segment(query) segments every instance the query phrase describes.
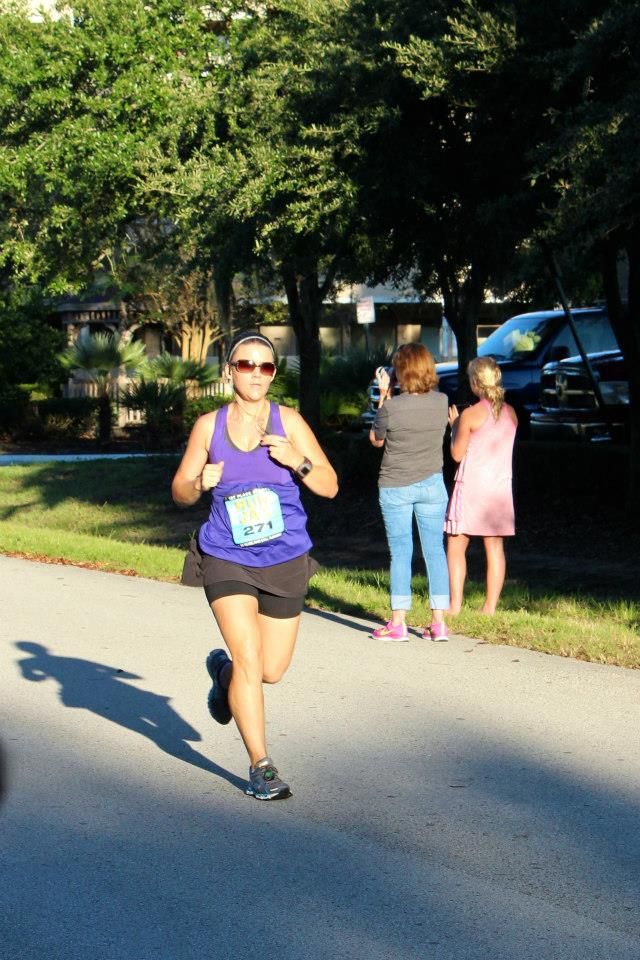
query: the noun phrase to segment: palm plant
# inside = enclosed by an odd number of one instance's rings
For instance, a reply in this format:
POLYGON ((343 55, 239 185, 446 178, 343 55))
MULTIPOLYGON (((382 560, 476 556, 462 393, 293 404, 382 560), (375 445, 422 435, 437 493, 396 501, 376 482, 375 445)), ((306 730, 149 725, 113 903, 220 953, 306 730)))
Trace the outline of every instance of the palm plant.
POLYGON ((184 384, 142 378, 130 385, 121 397, 121 403, 126 409, 144 411, 144 429, 148 443, 152 446, 158 446, 166 439, 173 441, 182 428, 185 400, 185 389, 184 384))
POLYGON ((140 380, 130 385, 121 398, 122 405, 129 409, 143 411, 146 437, 149 445, 156 446, 167 440, 173 441, 183 428, 188 385, 205 386, 218 378, 212 366, 189 359, 183 359, 164 352, 139 368, 140 380))
POLYGON ((111 395, 115 381, 114 372, 123 366, 133 372, 145 364, 145 352, 143 343, 132 341, 124 342, 118 334, 99 333, 80 338, 59 357, 64 367, 70 371, 81 370, 87 373, 91 381, 96 383, 99 403, 98 430, 98 443, 103 444, 110 440, 112 424, 111 395))
POLYGON ((200 386, 206 385, 217 379, 216 371, 212 366, 189 359, 185 360, 179 357, 164 352, 149 362, 148 367, 149 378, 165 380, 172 384, 184 384, 188 382, 193 382, 200 386))

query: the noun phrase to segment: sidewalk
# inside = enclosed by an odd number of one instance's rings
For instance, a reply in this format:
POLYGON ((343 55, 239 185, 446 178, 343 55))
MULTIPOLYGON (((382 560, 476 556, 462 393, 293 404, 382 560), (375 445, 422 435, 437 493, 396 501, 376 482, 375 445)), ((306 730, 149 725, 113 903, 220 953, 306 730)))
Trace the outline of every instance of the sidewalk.
POLYGON ((640 837, 637 827, 640 810, 639 673, 454 638, 448 643, 383 644, 369 639, 370 625, 345 616, 305 611, 295 661, 283 683, 266 689, 271 753, 295 794, 288 802, 260 803, 242 794, 248 766, 235 726, 219 727, 207 715, 205 656, 220 640, 200 591, 175 585, 0 557, 0 649, 3 690, 0 735, 10 758, 9 792, 2 809, 0 952, 2 960, 233 960, 257 955, 282 960, 482 960, 636 960, 640 955, 640 837))
POLYGON ((175 456, 175 453, 95 453, 86 454, 78 453, 67 454, 54 453, 50 454, 0 454, 0 466, 9 466, 58 461, 63 462, 73 462, 103 459, 118 459, 167 456, 175 456))

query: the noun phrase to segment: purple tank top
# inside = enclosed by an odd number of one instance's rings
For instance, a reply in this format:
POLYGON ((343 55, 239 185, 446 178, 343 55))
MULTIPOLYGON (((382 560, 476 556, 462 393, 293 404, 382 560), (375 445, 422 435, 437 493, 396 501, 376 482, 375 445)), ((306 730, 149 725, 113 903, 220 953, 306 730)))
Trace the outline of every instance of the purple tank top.
MULTIPOLYGON (((289 470, 272 460, 266 448, 261 446, 247 452, 235 446, 228 434, 227 421, 229 405, 218 410, 209 453, 209 462, 225 461, 221 481, 213 489, 210 516, 200 529, 198 538, 201 551, 208 555, 253 567, 264 567, 290 560, 307 552, 312 545, 306 529, 306 514, 300 500, 300 491, 289 470)), ((271 402, 267 432, 285 436, 278 404, 271 402)))

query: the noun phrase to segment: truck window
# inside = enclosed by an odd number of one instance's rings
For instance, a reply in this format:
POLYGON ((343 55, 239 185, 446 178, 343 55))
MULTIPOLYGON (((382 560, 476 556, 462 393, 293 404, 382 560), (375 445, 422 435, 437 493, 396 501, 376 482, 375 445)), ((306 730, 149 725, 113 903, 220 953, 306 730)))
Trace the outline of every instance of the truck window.
MULTIPOLYGON (((586 353, 592 353, 618 349, 618 345, 607 316, 603 314, 577 315, 574 319, 583 348, 586 353)), ((578 355, 579 351, 571 330, 568 324, 555 336, 551 348, 566 346, 569 356, 578 355)))
POLYGON ((553 317, 532 314, 514 317, 507 321, 493 333, 478 347, 478 356, 491 356, 497 360, 510 360, 527 357, 536 351, 547 334, 553 322, 553 317))

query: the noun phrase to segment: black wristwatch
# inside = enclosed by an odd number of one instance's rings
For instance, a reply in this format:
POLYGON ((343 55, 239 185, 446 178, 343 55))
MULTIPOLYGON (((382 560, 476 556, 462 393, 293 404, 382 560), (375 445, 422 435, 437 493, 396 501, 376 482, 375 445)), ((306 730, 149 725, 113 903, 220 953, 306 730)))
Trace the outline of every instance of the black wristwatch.
POLYGON ((310 473, 313 468, 312 463, 306 456, 301 463, 293 472, 301 479, 305 477, 310 473))

